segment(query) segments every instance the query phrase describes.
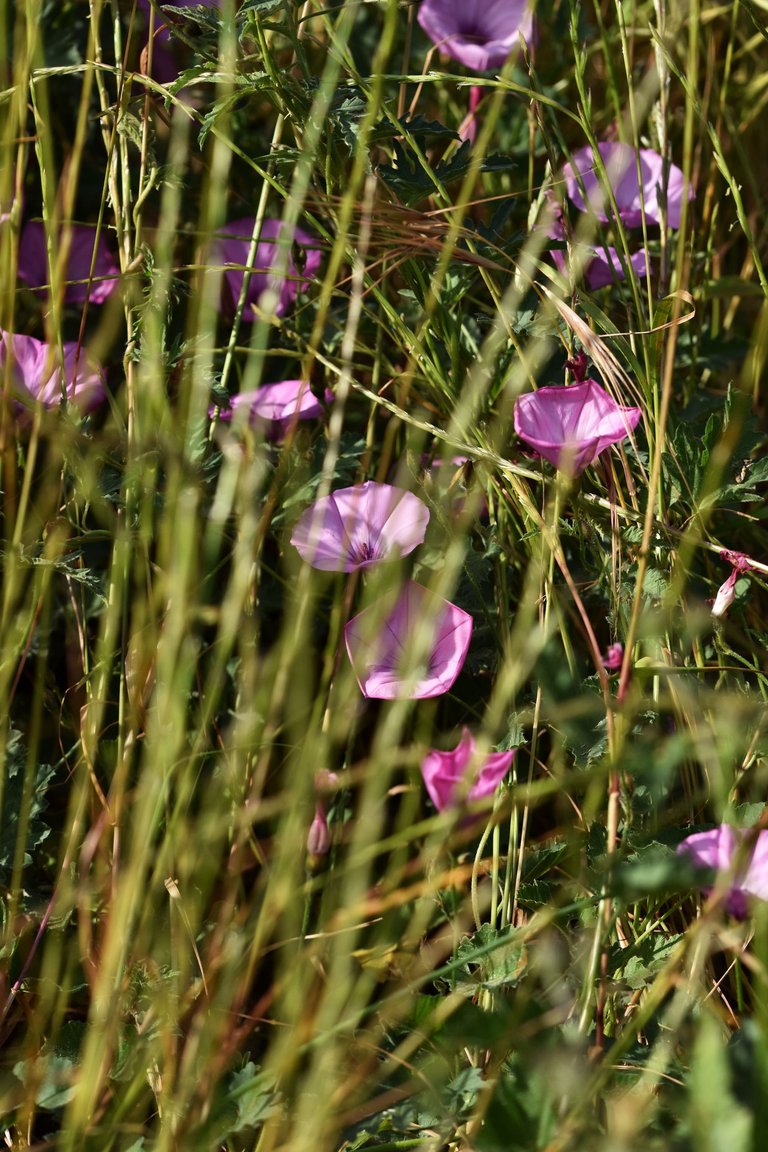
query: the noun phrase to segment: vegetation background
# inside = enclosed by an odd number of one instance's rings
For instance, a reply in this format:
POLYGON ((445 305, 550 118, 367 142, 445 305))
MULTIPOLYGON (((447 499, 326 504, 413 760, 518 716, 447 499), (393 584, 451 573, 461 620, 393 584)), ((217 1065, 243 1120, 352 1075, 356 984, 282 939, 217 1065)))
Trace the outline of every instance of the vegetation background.
MULTIPOLYGON (((675 848, 687 834, 719 823, 767 828, 765 365, 768 343, 765 110, 768 99, 768 6, 760 0, 537 0, 537 39, 502 68, 475 75, 434 48, 410 3, 253 0, 180 10, 96 0, 0 0, 0 273, 0 328, 50 341, 76 340, 106 367, 108 403, 83 419, 71 405, 18 415, 6 360, 0 436, 2 474, 0 1124, 6 1147, 77 1151, 449 1149, 466 1152, 762 1149, 768 1109, 768 904, 756 900, 744 921, 728 915, 728 876, 708 896, 675 848), (652 270, 593 291, 556 274, 538 215, 550 194, 563 200, 561 168, 575 149, 607 138, 654 149, 681 168, 694 193, 678 230, 644 228, 652 270), (342 648, 341 629, 352 612, 387 599, 406 572, 474 615, 473 646, 452 692, 436 700, 364 701, 342 648), (358 576, 314 571, 289 544, 292 524, 317 495, 369 478, 414 490, 431 508, 428 538, 416 555, 358 576), (583 349, 604 386, 643 412, 636 442, 612 449, 570 485, 513 436, 513 404, 522 391, 566 380, 564 362, 583 349), (210 241, 215 228, 249 215, 308 228, 322 251, 321 269, 287 312, 221 311, 222 268, 210 241), (517 749, 509 777, 492 802, 434 813, 418 772, 426 750, 454 746, 466 724, 485 748, 517 749), (333 393, 322 419, 295 424, 284 443, 215 415, 238 392, 289 377, 333 393), (72 222, 97 225, 119 259, 120 287, 102 304, 65 302, 65 237, 72 222), (36 293, 19 281, 18 235, 28 218, 46 223, 50 290, 36 293), (153 78, 147 21, 169 20, 178 80, 153 78), (727 617, 710 612, 735 551, 751 557, 727 617), (318 803, 332 837, 326 854, 305 847, 318 803), (621 671, 606 672, 601 656, 613 642, 625 645, 621 671)), ((627 260, 634 240, 620 225, 611 239, 627 260)), ((582 240, 593 226, 569 212, 582 240)))

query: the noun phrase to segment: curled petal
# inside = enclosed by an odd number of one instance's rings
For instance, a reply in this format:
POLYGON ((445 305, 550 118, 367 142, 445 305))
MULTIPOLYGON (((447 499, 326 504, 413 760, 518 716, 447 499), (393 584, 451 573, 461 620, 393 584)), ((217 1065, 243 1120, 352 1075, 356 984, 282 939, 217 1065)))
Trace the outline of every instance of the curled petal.
POLYGON ((476 743, 469 730, 465 727, 458 745, 452 752, 430 751, 422 760, 420 766, 425 785, 435 807, 440 811, 464 798, 469 801, 480 799, 492 795, 508 771, 515 755, 515 750, 488 754, 481 764, 475 766, 474 781, 468 791, 464 793, 466 774, 476 751, 476 743))

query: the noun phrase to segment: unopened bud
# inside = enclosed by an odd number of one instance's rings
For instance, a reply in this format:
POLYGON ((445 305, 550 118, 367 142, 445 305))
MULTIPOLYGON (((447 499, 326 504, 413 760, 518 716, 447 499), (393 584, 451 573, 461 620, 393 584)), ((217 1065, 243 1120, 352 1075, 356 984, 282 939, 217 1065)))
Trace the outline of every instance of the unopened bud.
POLYGON ((735 567, 731 574, 725 582, 719 588, 711 609, 712 616, 719 618, 723 617, 733 602, 735 595, 735 587, 737 579, 739 575, 739 570, 735 567))
POLYGON ((331 836, 323 803, 318 802, 315 809, 315 813, 307 835, 306 848, 309 856, 320 857, 328 854, 331 844, 331 836))
POLYGON ((621 669, 623 661, 624 652, 623 643, 617 642, 609 646, 603 658, 603 664, 606 670, 611 671, 617 671, 621 669))

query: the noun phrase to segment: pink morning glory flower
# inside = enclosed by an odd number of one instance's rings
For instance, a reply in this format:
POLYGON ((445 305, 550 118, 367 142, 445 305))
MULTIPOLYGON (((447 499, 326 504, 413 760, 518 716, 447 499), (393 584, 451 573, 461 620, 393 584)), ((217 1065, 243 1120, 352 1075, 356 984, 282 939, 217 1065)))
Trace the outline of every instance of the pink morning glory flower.
POLYGON ((518 398, 514 410, 514 424, 517 435, 556 467, 578 475, 607 447, 626 438, 638 423, 642 414, 639 408, 621 406, 592 378, 570 386, 546 386, 518 398))
POLYGON ((450 752, 432 750, 422 759, 420 767, 426 788, 436 809, 440 811, 462 800, 471 801, 492 795, 509 770, 516 750, 488 754, 482 762, 473 764, 473 782, 466 791, 467 771, 475 757, 476 741, 466 726, 462 731, 462 737, 455 749, 450 752))
POLYGON ((529 0, 463 0, 459 3, 454 0, 422 0, 418 14, 418 21, 425 32, 441 51, 474 71, 500 68, 519 46, 521 37, 530 43, 533 38, 533 17, 529 0))
POLYGON ((383 620, 376 604, 364 610, 346 624, 344 632, 347 651, 360 688, 365 697, 390 700, 405 697, 413 699, 431 698, 445 693, 451 688, 464 663, 472 634, 473 622, 471 615, 415 582, 406 581, 390 614, 383 620), (425 630, 429 633, 421 671, 414 666, 414 658, 422 653, 414 651, 414 645, 425 639, 425 630))
MULTIPOLYGON (((71 229, 71 239, 65 275, 66 283, 64 299, 67 304, 83 304, 86 300, 98 304, 103 303, 116 288, 120 270, 102 233, 98 233, 95 227, 75 224, 71 229), (96 256, 93 275, 89 290, 89 280, 95 244, 96 256)), ((45 227, 42 221, 28 221, 22 230, 18 250, 18 274, 20 279, 32 289, 46 288, 49 283, 45 227)))
POLYGON ((84 350, 74 342, 63 342, 63 373, 58 348, 29 336, 0 332, 0 382, 5 382, 10 358, 10 382, 17 412, 22 412, 40 402, 48 409, 61 405, 65 387, 67 402, 74 405, 84 414, 90 412, 106 398, 103 370, 89 361, 84 350))
POLYGON ((361 485, 338 490, 307 508, 294 527, 291 541, 306 562, 319 570, 350 572, 410 553, 424 541, 430 510, 415 494, 388 484, 368 481, 361 485))
MULTIPOLYGON (((310 419, 322 416, 325 410, 312 392, 308 382, 301 380, 285 380, 261 386, 257 389, 246 391, 232 397, 230 408, 218 409, 213 405, 209 410, 209 415, 225 422, 232 421, 240 409, 248 410, 248 422, 254 427, 261 427, 272 439, 281 439, 293 423, 299 419, 310 419)), ((326 404, 332 402, 333 394, 326 388, 325 393, 326 404)))
POLYGON ((750 852, 744 852, 741 845, 748 831, 724 824, 712 830, 691 835, 678 845, 677 852, 686 855, 696 867, 711 869, 721 873, 732 872, 734 858, 738 850, 744 858, 739 869, 732 878, 725 907, 731 915, 742 919, 748 915, 750 897, 768 900, 768 831, 759 831, 750 852))
MULTIPOLYGON (((589 246, 592 256, 584 268, 584 279, 588 289, 595 290, 625 279, 624 267, 616 249, 610 246, 606 248, 589 246)), ((645 277, 648 268, 646 251, 642 248, 630 256, 629 263, 639 277, 645 277)), ((552 250, 550 254, 555 264, 560 271, 566 274, 566 263, 565 254, 559 250, 552 250)))
MULTIPOLYGON (((281 317, 318 272, 321 261, 321 253, 317 239, 304 229, 297 227, 293 237, 293 246, 299 245, 303 258, 301 270, 297 267, 293 252, 289 252, 286 275, 278 279, 272 272, 273 267, 285 257, 278 242, 285 229, 283 222, 277 219, 264 219, 249 279, 243 319, 250 322, 257 318, 256 310, 265 291, 271 287, 279 290, 279 301, 274 313, 281 317)), ((245 268, 254 230, 254 217, 246 217, 231 222, 218 229, 212 252, 212 261, 224 265, 224 309, 230 315, 234 313, 243 284, 245 268)))
MULTIPOLYGON (((643 217, 643 208, 647 222, 660 223, 659 193, 665 182, 664 174, 665 166, 664 158, 654 150, 642 148, 637 152, 629 145, 617 142, 603 142, 597 146, 614 195, 619 216, 628 228, 641 226, 643 217), (638 181, 638 157, 640 174, 638 181)), ((591 210, 603 223, 611 220, 612 206, 595 168, 595 157, 590 145, 576 151, 563 169, 568 196, 580 211, 591 210), (587 197, 585 204, 582 185, 587 197)), ((670 163, 666 184, 667 222, 671 228, 679 228, 685 191, 685 181, 682 169, 670 163)), ((693 190, 689 187, 687 193, 689 199, 693 198, 693 190)))

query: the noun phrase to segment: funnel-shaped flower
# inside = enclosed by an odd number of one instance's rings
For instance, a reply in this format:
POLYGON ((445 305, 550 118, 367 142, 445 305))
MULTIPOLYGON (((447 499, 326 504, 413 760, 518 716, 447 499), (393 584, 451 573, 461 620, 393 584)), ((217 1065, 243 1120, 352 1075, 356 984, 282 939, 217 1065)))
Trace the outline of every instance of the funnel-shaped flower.
MULTIPOLYGON (((98 304, 103 303, 118 285, 119 268, 112 255, 104 237, 94 226, 76 225, 70 228, 71 239, 65 274, 66 285, 64 299, 67 304, 83 304, 86 300, 98 304), (88 288, 95 246, 96 255, 92 279, 88 288)), ((20 279, 32 289, 47 288, 49 280, 45 226, 41 221, 28 221, 22 230, 18 250, 18 274, 20 279)))
MULTIPOLYGON (((681 169, 671 163, 665 181, 665 161, 661 155, 650 149, 635 149, 629 145, 617 142, 603 142, 597 146, 614 196, 619 217, 628 228, 642 225, 643 211, 648 222, 659 223, 661 218, 660 193, 666 184, 666 216, 669 227, 679 228, 685 191, 685 178, 681 169)), ((613 218, 612 203, 596 170, 596 159, 591 147, 587 146, 576 151, 563 169, 568 196, 580 211, 591 210, 603 223, 613 218)), ((693 190, 688 188, 688 199, 693 198, 693 190)))
POLYGON ((737 851, 743 858, 740 867, 732 878, 726 905, 729 914, 742 919, 748 914, 750 896, 768 900, 768 831, 758 831, 752 850, 745 850, 740 846, 749 832, 724 824, 711 830, 689 836, 678 845, 677 852, 686 855, 696 867, 710 869, 723 874, 732 870, 737 851))
POLYGON ((10 358, 10 381, 16 411, 22 412, 40 402, 47 408, 54 408, 61 404, 66 390, 66 400, 85 414, 99 405, 106 398, 103 370, 89 361, 84 350, 74 342, 65 342, 63 346, 63 372, 58 348, 26 335, 14 335, 0 331, 0 385, 5 382, 10 358))
POLYGON ((500 68, 511 54, 519 48, 520 37, 529 42, 533 40, 533 19, 530 0, 462 0, 422 0, 418 14, 419 24, 441 51, 474 71, 500 68))
POLYGON ((517 399, 514 412, 514 426, 518 436, 556 467, 577 475, 610 445, 626 438, 636 425, 642 414, 639 408, 619 406, 595 380, 588 379, 571 386, 547 386, 517 399))
MULTIPOLYGON (((300 380, 285 380, 265 385, 255 390, 246 391, 232 397, 230 408, 218 410, 218 420, 226 422, 233 420, 237 412, 244 409, 248 411, 248 423, 255 427, 261 427, 273 439, 281 439, 292 423, 299 419, 311 419, 323 415, 324 408, 312 392, 308 382, 300 380)), ((326 388, 325 397, 327 404, 333 400, 333 394, 326 388)), ((208 413, 212 417, 216 414, 217 408, 213 405, 208 413)))
POLYGON ((422 760, 420 767, 426 788, 436 809, 440 811, 462 800, 472 801, 492 795, 508 771, 515 755, 515 750, 488 754, 483 761, 474 763, 473 782, 467 790, 467 771, 475 757, 476 741, 466 726, 457 747, 451 752, 430 751, 422 760))
POLYGON ((247 262, 255 225, 253 216, 232 221, 218 230, 212 252, 212 261, 225 266, 223 296, 224 310, 230 315, 234 313, 243 285, 245 269, 251 268, 242 320, 250 322, 257 318, 257 309, 266 290, 271 288, 280 294, 275 315, 282 316, 319 271, 321 254, 317 239, 304 229, 297 227, 292 236, 292 248, 298 247, 300 255, 295 257, 291 249, 286 256, 282 241, 291 239, 290 234, 283 222, 276 219, 263 220, 253 262, 249 267, 247 262), (277 266, 284 267, 285 273, 279 276, 272 270, 277 266))
POLYGON ((366 609, 347 623, 344 630, 347 651, 363 695, 369 698, 384 699, 410 698, 421 699, 439 696, 450 689, 462 668, 471 638, 473 620, 469 614, 415 582, 409 581, 404 584, 392 612, 383 620, 376 604, 366 609))
POLYGON ((362 485, 339 490, 317 501, 305 510, 294 528, 291 541, 306 562, 318 569, 349 572, 409 553, 423 542, 429 517, 429 509, 417 496, 405 490, 386 484, 368 481, 362 485))

